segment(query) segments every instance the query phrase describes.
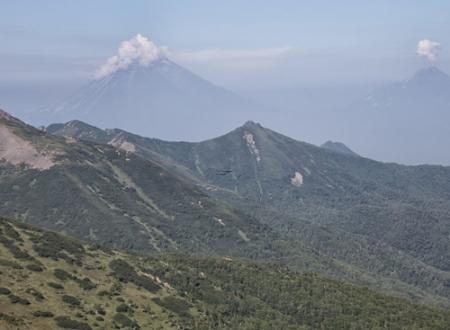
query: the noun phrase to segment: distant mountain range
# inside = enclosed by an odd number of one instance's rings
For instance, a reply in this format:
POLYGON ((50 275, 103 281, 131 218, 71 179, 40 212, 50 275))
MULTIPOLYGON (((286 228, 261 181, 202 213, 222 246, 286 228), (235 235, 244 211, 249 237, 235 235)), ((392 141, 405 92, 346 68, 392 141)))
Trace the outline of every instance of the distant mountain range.
POLYGON ((342 128, 339 137, 346 141, 352 141, 358 150, 368 150, 367 154, 378 155, 379 158, 398 162, 413 163, 450 164, 450 154, 445 152, 450 136, 447 124, 450 120, 450 76, 436 67, 429 67, 419 70, 409 79, 382 87, 365 96, 353 104, 337 118, 342 128))
MULTIPOLYGON (((343 87, 332 97, 333 92, 325 88, 306 92, 304 98, 313 92, 315 101, 307 102, 281 95, 272 102, 266 101, 264 96, 249 100, 210 82, 185 69, 166 57, 162 57, 145 66, 135 62, 129 66, 92 81, 71 96, 57 103, 44 106, 29 112, 22 117, 35 126, 74 120, 82 120, 103 129, 117 127, 145 136, 159 137, 168 140, 201 141, 225 133, 251 117, 274 125, 293 135, 300 129, 315 140, 329 138, 345 141, 361 154, 369 155, 373 158, 408 164, 450 164, 450 156, 443 152, 450 137, 446 124, 450 119, 450 76, 433 65, 420 70, 409 79, 386 85, 360 97, 361 92, 348 91, 343 87), (329 100, 336 99, 335 105, 319 106, 322 99, 329 100), (328 131, 327 136, 316 131, 328 131)), ((300 92, 292 91, 298 99, 300 92)))
POLYGON ((234 127, 256 111, 261 111, 262 107, 232 92, 217 86, 178 65, 165 56, 145 66, 135 62, 126 68, 118 70, 101 78, 94 80, 66 99, 53 105, 45 106, 30 112, 27 116, 28 121, 36 125, 45 125, 56 122, 64 122, 76 119, 86 121, 102 128, 114 127, 119 123, 122 128, 145 135, 182 139, 202 139, 213 135, 227 127, 234 127), (194 127, 199 127, 198 133, 193 132, 194 127))

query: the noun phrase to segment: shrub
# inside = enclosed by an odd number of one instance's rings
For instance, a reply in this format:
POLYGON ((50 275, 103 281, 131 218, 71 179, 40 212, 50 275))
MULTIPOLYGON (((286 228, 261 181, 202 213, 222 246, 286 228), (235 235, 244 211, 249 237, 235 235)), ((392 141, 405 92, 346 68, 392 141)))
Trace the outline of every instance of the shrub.
POLYGON ((117 259, 110 262, 109 266, 114 271, 113 275, 120 281, 125 283, 130 282, 140 287, 142 287, 148 291, 155 293, 161 288, 149 278, 147 276, 139 275, 133 267, 122 259, 117 259))
POLYGON ((7 295, 11 294, 11 292, 8 288, 2 287, 0 287, 0 295, 7 295))
POLYGON ((40 266, 36 264, 30 264, 26 265, 26 267, 29 271, 30 270, 36 272, 42 272, 43 270, 44 269, 40 266))
POLYGON ((42 293, 37 290, 33 288, 29 288, 24 291, 32 295, 33 295, 36 300, 37 301, 41 301, 45 299, 45 298, 42 293))
POLYGON ((33 316, 38 317, 42 317, 49 318, 54 316, 55 315, 51 312, 47 311, 35 311, 34 313, 33 311, 33 316))
POLYGON ((91 290, 96 288, 98 286, 92 282, 89 278, 85 277, 85 278, 81 280, 77 279, 76 281, 80 287, 81 288, 84 290, 91 290))
POLYGON ((116 312, 123 312, 125 313, 131 311, 131 309, 128 305, 121 303, 123 304, 118 305, 116 308, 116 312))
POLYGON ((64 302, 72 306, 80 306, 81 304, 80 300, 78 298, 68 295, 63 295, 62 298, 63 302, 64 302))
POLYGON ((63 288, 65 287, 60 284, 53 282, 48 282, 47 285, 52 288, 60 290, 65 289, 63 288))
POLYGON ((136 330, 140 329, 140 327, 136 321, 132 320, 125 315, 121 313, 118 313, 114 315, 113 320, 118 324, 123 327, 128 327, 133 329, 136 330))
POLYGON ((23 267, 19 264, 13 261, 2 259, 0 259, 0 266, 9 267, 9 268, 18 269, 23 269, 23 267))
POLYGON ((13 241, 8 239, 0 234, 0 243, 1 243, 9 250, 12 255, 13 253, 14 258, 22 260, 34 260, 34 258, 30 255, 16 246, 13 241))
POLYGON ((102 290, 98 292, 97 295, 101 297, 108 296, 110 295, 110 292, 106 290, 102 290))
POLYGON ((97 313, 104 316, 105 314, 106 316, 106 311, 101 308, 100 307, 97 311, 97 313))
POLYGON ((30 305, 30 303, 27 299, 23 298, 20 297, 13 294, 10 294, 9 297, 11 303, 13 304, 30 305))
POLYGON ((14 240, 14 241, 23 242, 23 240, 20 236, 20 235, 10 224, 6 223, 4 223, 4 228, 5 234, 14 240))
POLYGON ((68 259, 67 255, 62 254, 63 251, 66 251, 74 256, 75 256, 77 263, 80 263, 80 261, 85 252, 84 248, 81 244, 74 240, 57 234, 52 232, 44 232, 41 237, 33 239, 32 240, 34 244, 33 249, 42 257, 50 258, 56 260, 60 258, 64 259, 70 262, 71 258, 68 259))
POLYGON ((56 324, 58 326, 65 329, 82 330, 92 330, 92 329, 88 324, 74 320, 73 320, 66 316, 60 316, 55 318, 56 324))
POLYGON ((72 275, 66 271, 62 269, 57 269, 59 268, 55 269, 54 270, 54 276, 59 279, 63 281, 70 279, 73 279, 73 275, 72 275))
POLYGON ((154 298, 153 301, 159 305, 179 315, 180 316, 186 317, 190 317, 189 311, 190 305, 186 301, 172 296, 169 296, 162 299, 158 298, 154 298))

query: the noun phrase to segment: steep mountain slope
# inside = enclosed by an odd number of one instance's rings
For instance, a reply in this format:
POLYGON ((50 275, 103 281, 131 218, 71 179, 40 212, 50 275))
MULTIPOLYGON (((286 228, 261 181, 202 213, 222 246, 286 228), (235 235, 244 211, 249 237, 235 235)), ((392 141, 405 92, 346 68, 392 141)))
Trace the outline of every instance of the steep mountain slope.
POLYGON ((449 154, 441 151, 446 149, 450 134, 446 124, 450 119, 450 76, 436 67, 428 67, 418 71, 409 79, 384 86, 363 97, 348 107, 346 111, 338 113, 342 121, 342 134, 340 138, 350 142, 360 150, 366 150, 377 155, 382 159, 395 160, 411 164, 421 164, 425 162, 437 164, 450 164, 449 154))
POLYGON ((3 113, 0 119, 0 131, 14 139, 19 147, 14 154, 1 148, 0 179, 1 213, 29 223, 37 224, 109 246, 141 251, 177 250, 208 254, 235 255, 269 258, 305 251, 304 262, 310 258, 313 264, 321 265, 319 259, 299 244, 289 252, 283 247, 277 233, 255 219, 219 200, 209 196, 193 183, 155 163, 141 158, 134 153, 110 146, 88 143, 77 143, 70 139, 58 138, 37 130, 3 113))
POLYGON ((161 57, 145 66, 136 61, 126 68, 119 70, 100 78, 94 80, 70 97, 55 105, 47 106, 37 109, 25 117, 27 121, 37 125, 68 121, 76 119, 83 120, 103 128, 114 127, 119 123, 125 129, 147 135, 154 135, 167 138, 189 139, 201 139, 213 135, 227 127, 231 128, 244 120, 252 111, 261 110, 255 104, 196 75, 165 57, 161 57), (198 127, 198 133, 194 135, 190 127, 198 127), (242 113, 245 109, 246 115, 242 113))
MULTIPOLYGON (((437 295, 434 289, 428 290, 401 282, 396 279, 386 282, 384 278, 355 267, 319 252, 298 237, 289 237, 276 228, 262 222, 263 218, 253 215, 253 208, 241 207, 236 203, 234 207, 218 195, 213 195, 216 186, 204 184, 180 167, 167 167, 161 156, 144 160, 139 153, 130 151, 137 147, 117 136, 113 140, 118 143, 118 148, 104 144, 96 144, 78 141, 70 137, 56 137, 35 129, 9 116, 5 116, 0 122, 0 127, 37 149, 40 155, 51 155, 51 166, 47 168, 34 168, 28 163, 13 164, 9 159, 0 164, 0 213, 30 223, 53 229, 84 239, 111 247, 144 252, 175 251, 205 255, 222 255, 246 257, 259 260, 273 260, 289 265, 295 269, 305 269, 318 272, 357 283, 370 285, 395 294, 426 302, 447 304, 446 292, 437 295)), ((441 276, 435 276, 437 284, 441 282, 441 276)))
MULTIPOLYGON (((283 235, 288 242, 300 240, 321 253, 393 282, 389 289, 410 285, 440 296, 449 297, 450 291, 449 218, 450 168, 435 166, 424 166, 412 167, 376 162, 368 159, 341 154, 288 138, 251 122, 221 137, 199 143, 176 143, 140 137, 120 130, 100 131, 93 127, 77 122, 72 122, 66 125, 54 125, 48 128, 51 133, 109 143, 119 140, 121 144, 131 144, 137 154, 165 165, 180 173, 197 179, 207 190, 250 214, 283 235)), ((377 285, 383 287, 387 282, 381 281, 377 285)))
POLYGON ((117 251, 103 249, 82 243, 58 234, 2 219, 0 220, 0 328, 5 329, 59 329, 64 328, 88 330, 97 328, 154 329, 345 329, 446 329, 450 321, 449 311, 412 304, 400 299, 379 295, 369 290, 330 280, 314 274, 292 272, 283 267, 272 264, 257 264, 243 260, 228 258, 205 258, 170 255, 160 255, 148 257, 132 255, 117 251))

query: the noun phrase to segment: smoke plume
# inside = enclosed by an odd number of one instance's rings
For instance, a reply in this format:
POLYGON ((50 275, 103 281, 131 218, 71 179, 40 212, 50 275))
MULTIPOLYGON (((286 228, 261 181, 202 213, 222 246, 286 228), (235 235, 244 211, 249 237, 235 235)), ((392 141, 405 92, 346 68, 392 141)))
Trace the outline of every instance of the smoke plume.
POLYGON ((434 41, 427 39, 426 39, 419 41, 419 42, 417 46, 417 53, 419 56, 426 57, 429 61, 433 63, 437 61, 438 57, 441 47, 439 42, 434 41))
POLYGON ((140 34, 138 34, 130 39, 122 42, 119 47, 116 55, 109 58, 97 71, 95 75, 97 79, 107 76, 121 69, 125 69, 134 62, 137 61, 140 65, 147 66, 152 62, 166 56, 168 52, 167 48, 158 46, 150 40, 140 34))

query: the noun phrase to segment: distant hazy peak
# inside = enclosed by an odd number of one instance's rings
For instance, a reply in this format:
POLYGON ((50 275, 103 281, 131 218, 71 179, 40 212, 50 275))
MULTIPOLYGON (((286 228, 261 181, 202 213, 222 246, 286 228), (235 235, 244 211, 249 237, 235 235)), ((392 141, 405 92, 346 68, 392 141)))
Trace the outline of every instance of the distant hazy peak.
POLYGON ((344 144, 340 142, 336 142, 329 140, 322 144, 321 147, 322 148, 336 152, 342 154, 354 156, 359 156, 358 154, 353 151, 344 144))
POLYGON ((419 82, 430 83, 434 82, 438 83, 441 82, 445 82, 449 83, 450 81, 450 76, 446 73, 438 68, 434 66, 428 66, 430 67, 423 68, 417 71, 412 78, 407 81, 410 82, 419 82))
POLYGON ((448 76, 445 72, 435 66, 429 66, 418 70, 415 74, 415 76, 426 76, 433 75, 448 76))

